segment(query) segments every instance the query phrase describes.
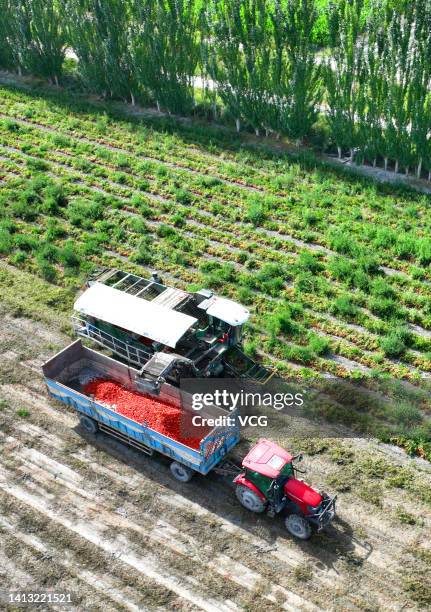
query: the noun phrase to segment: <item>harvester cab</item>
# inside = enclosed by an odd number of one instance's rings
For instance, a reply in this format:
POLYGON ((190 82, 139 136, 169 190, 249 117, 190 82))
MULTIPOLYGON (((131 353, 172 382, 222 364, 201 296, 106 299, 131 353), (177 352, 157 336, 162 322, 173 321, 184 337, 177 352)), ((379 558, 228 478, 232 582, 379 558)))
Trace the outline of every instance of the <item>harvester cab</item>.
POLYGON ((221 343, 229 347, 240 345, 242 341, 243 327, 249 318, 250 314, 248 310, 241 305, 231 300, 215 295, 211 290, 203 289, 194 293, 194 299, 198 309, 206 313, 206 326, 198 332, 198 338, 200 331, 200 336, 204 341, 221 343))
POLYGON ((331 522, 335 515, 335 505, 336 497, 331 497, 324 493, 319 492, 297 477, 297 473, 303 473, 294 463, 302 459, 301 455, 293 456, 276 444, 266 439, 260 439, 244 458, 242 462, 243 471, 233 480, 236 485, 236 495, 242 505, 249 510, 256 513, 267 511, 268 515, 272 517, 281 512, 286 513, 285 526, 292 535, 301 539, 308 539, 311 535, 313 529, 320 531, 331 522))

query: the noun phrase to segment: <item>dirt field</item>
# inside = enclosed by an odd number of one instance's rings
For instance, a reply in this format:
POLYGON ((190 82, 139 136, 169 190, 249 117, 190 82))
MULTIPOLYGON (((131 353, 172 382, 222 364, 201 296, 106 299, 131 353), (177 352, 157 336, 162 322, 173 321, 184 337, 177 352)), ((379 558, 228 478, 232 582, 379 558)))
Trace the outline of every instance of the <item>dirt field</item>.
MULTIPOLYGON (((41 308, 36 314, 28 299, 26 317, 21 316, 19 291, 4 292, 1 299, 0 372, 0 584, 7 589, 52 589, 73 593, 73 610, 292 610, 425 610, 431 603, 430 576, 431 466, 421 460, 409 460, 402 451, 362 440, 293 440, 281 431, 264 432, 296 452, 303 447, 309 482, 339 493, 338 518, 330 530, 301 544, 286 533, 281 520, 253 516, 238 505, 230 482, 217 476, 197 477, 185 486, 172 479, 164 458, 149 458, 99 434, 94 440, 81 433, 75 413, 48 398, 39 369, 43 361, 71 340, 57 329, 67 329, 67 317, 41 308)), ((24 279, 25 274, 2 266, 2 272, 24 279)), ((251 437, 247 431, 239 453, 245 451, 251 437)), ((35 292, 44 281, 36 281, 35 292)))

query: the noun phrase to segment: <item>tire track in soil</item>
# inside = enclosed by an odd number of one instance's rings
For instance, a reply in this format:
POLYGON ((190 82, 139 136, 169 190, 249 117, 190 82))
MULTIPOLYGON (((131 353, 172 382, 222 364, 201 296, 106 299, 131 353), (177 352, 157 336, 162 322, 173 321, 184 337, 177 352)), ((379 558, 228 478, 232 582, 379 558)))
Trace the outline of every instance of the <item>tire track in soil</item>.
MULTIPOLYGON (((386 536, 377 518, 374 526, 370 533, 375 542, 377 541, 381 547, 377 552, 373 549, 372 554, 368 556, 367 546, 360 541, 352 540, 351 549, 345 551, 342 545, 336 553, 340 560, 345 559, 350 559, 361 566, 361 581, 368 581, 378 587, 377 594, 383 606, 388 604, 388 587, 390 583, 396 592, 399 586, 399 577, 395 571, 389 574, 388 569, 398 570, 399 566, 394 558, 392 547, 394 538, 386 536)), ((339 546, 337 542, 331 542, 331 535, 325 536, 320 544, 314 544, 312 540, 304 545, 298 544, 303 552, 297 552, 285 544, 281 544, 279 538, 275 547, 268 546, 268 542, 262 541, 257 543, 254 535, 247 532, 243 535, 251 549, 257 549, 271 556, 293 568, 298 568, 305 563, 310 563, 313 569, 313 579, 324 585, 325 590, 334 588, 337 583, 339 587, 345 586, 345 581, 349 579, 349 574, 339 567, 339 561, 333 566, 317 559, 325 559, 325 547, 339 546)), ((205 508, 192 503, 187 499, 187 506, 181 495, 163 495, 161 499, 163 503, 179 510, 192 509, 198 516, 214 518, 215 516, 205 508)), ((361 519, 367 517, 367 513, 363 510, 359 515, 353 511, 348 516, 352 519, 352 525, 361 524, 361 519)), ((228 533, 236 533, 238 528, 222 518, 223 522, 222 528, 228 533)), ((277 526, 275 530, 282 534, 282 529, 277 526)), ((341 516, 345 518, 344 511, 341 516)))
MULTIPOLYGON (((31 476, 39 493, 42 487, 49 489, 54 501, 61 495, 63 485, 68 489, 68 493, 62 497, 68 504, 68 513, 73 509, 76 514, 75 519, 79 521, 79 512, 86 514, 91 525, 99 534, 105 530, 108 525, 113 529, 123 528, 136 532, 153 546, 161 545, 175 553, 184 555, 192 549, 199 550, 200 544, 193 542, 188 536, 186 543, 176 541, 175 536, 179 532, 163 521, 158 521, 153 530, 149 530, 109 512, 97 500, 99 495, 86 492, 77 486, 76 481, 80 479, 76 475, 72 483, 68 468, 49 459, 33 449, 24 449, 19 452, 6 445, 9 459, 21 460, 18 471, 31 476), (90 502, 83 506, 82 501, 77 495, 90 502), (59 490, 54 492, 52 486, 53 482, 59 490), (97 521, 93 517, 97 514, 97 521)), ((240 586, 253 591, 256 584, 264 580, 262 576, 239 563, 223 555, 214 557, 207 569, 235 582, 240 586), (244 582, 243 576, 250 578, 244 582)), ((304 610, 317 611, 318 608, 294 593, 290 592, 278 585, 271 585, 270 592, 263 597, 273 602, 280 602, 281 597, 285 600, 281 608, 289 610, 297 610, 299 605, 304 610)), ((119 536, 118 539, 128 551, 132 548, 131 541, 119 536)), ((16 444, 17 440, 9 436, 5 439, 7 444, 16 444)), ((221 604, 219 609, 234 609, 226 601, 226 608, 221 604)), ((203 558, 195 559, 203 570, 207 564, 202 567, 203 558)))
POLYGON ((55 563, 67 569, 79 579, 83 583, 90 588, 90 594, 87 594, 86 599, 94 600, 95 596, 100 597, 104 600, 107 598, 112 602, 120 605, 131 612, 146 612, 146 609, 140 601, 141 597, 139 592, 128 587, 127 597, 120 589, 120 585, 107 574, 102 574, 99 569, 97 574, 84 569, 79 569, 79 565, 68 550, 61 550, 48 545, 33 534, 22 531, 17 520, 13 522, 0 515, 0 526, 16 539, 20 546, 24 545, 37 552, 54 560, 55 563))
MULTIPOLYGON (((49 488, 49 483, 64 486, 73 494, 79 495, 90 503, 86 506, 85 513, 89 512, 90 504, 100 504, 98 493, 90 493, 82 488, 83 478, 66 466, 43 454, 34 448, 17 449, 21 442, 9 435, 5 440, 8 457, 21 461, 19 471, 29 475, 42 487, 49 488)), ((192 540, 188 535, 186 544, 174 539, 181 534, 177 529, 165 522, 158 521, 153 531, 149 531, 133 523, 129 523, 126 519, 120 519, 124 527, 137 532, 145 539, 172 549, 172 553, 185 554, 191 546, 195 551, 202 550, 202 544, 192 540)), ((256 572, 224 555, 215 555, 211 552, 209 557, 213 560, 209 563, 205 560, 200 558, 200 564, 205 563, 209 569, 238 584, 252 590, 257 583, 263 581, 263 577, 256 572), (248 576, 248 580, 244 581, 244 576, 248 576)), ((288 591, 279 585, 273 584, 269 592, 265 597, 274 603, 284 598, 286 604, 283 608, 296 610, 299 605, 305 610, 318 610, 315 606, 294 593, 288 591)), ((98 512, 103 523, 118 527, 119 520, 117 516, 106 512, 102 507, 98 512)), ((73 504, 77 510, 82 507, 82 502, 78 500, 73 504)), ((69 498, 69 507, 72 502, 69 498)))
MULTIPOLYGON (((45 402, 44 397, 33 391, 28 391, 26 387, 20 386, 4 385, 2 388, 3 393, 16 400, 17 399, 21 402, 27 404, 31 408, 37 407, 38 411, 42 411, 54 419, 54 417, 57 421, 60 415, 62 422, 68 425, 76 425, 76 419, 71 418, 68 413, 58 412, 49 407, 49 405, 45 402)), ((37 436, 39 433, 36 428, 35 432, 37 436)), ((33 474, 35 470, 33 465, 33 474)), ((91 461, 88 463, 91 465, 91 461)))
POLYGON ((33 584, 33 580, 32 576, 24 571, 19 567, 9 558, 5 549, 1 542, 2 530, 4 526, 2 522, 2 517, 0 517, 0 557, 1 561, 0 566, 0 579, 3 585, 7 585, 11 590, 20 588, 22 590, 33 584))
MULTIPOLYGON (((42 494, 39 489, 31 491, 14 483, 13 474, 10 470, 0 467, 0 489, 66 529, 81 537, 110 555, 123 562, 131 568, 177 594, 177 595, 205 612, 226 612, 237 609, 235 605, 215 600, 209 597, 202 597, 191 585, 184 586, 179 582, 178 577, 166 570, 152 553, 145 554, 138 554, 126 548, 127 542, 122 538, 104 534, 105 528, 94 520, 84 520, 74 515, 72 519, 59 509, 53 509, 53 500, 42 494)), ((69 501, 69 495, 61 501, 69 501)), ((191 582, 185 579, 185 583, 191 582)))

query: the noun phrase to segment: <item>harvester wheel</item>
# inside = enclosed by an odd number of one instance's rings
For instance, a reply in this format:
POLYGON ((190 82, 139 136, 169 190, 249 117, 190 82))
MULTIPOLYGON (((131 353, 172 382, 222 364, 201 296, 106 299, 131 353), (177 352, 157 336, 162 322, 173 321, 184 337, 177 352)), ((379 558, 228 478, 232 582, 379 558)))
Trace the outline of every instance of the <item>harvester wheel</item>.
POLYGON ((194 474, 193 470, 175 461, 170 464, 170 470, 175 479, 181 482, 189 482, 194 474))
POLYGON ((237 485, 236 490, 236 495, 241 505, 245 507, 249 511, 257 513, 261 513, 265 510, 266 504, 258 495, 258 494, 246 486, 242 485, 237 485))
POLYGON ((98 430, 98 426, 96 422, 92 419, 86 416, 81 416, 80 419, 80 423, 82 427, 87 433, 91 434, 95 434, 98 430))
POLYGON ((285 523, 286 529, 294 536, 300 539, 305 540, 309 539, 311 535, 311 527, 308 521, 303 517, 297 514, 291 514, 285 518, 285 523))

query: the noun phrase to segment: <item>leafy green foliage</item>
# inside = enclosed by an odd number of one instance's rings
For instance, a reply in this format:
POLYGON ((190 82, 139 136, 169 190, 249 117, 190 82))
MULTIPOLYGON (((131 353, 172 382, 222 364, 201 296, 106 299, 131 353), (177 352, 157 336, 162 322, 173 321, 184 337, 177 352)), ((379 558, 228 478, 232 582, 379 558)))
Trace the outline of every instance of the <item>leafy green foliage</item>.
MULTIPOLYGON (((149 91, 159 106, 165 108, 174 113, 186 113, 192 110, 194 102, 194 95, 192 81, 199 59, 199 47, 197 34, 199 18, 199 12, 194 1, 171 2, 167 0, 148 0, 144 3, 137 0, 131 2, 131 13, 130 28, 133 42, 130 47, 134 78, 142 86, 149 91)), ((121 2, 116 2, 121 8, 125 5, 121 2)))
POLYGON ((397 317, 401 314, 398 302, 393 299, 385 297, 373 297, 370 301, 370 308, 371 312, 381 318, 386 319, 391 319, 397 317))
POLYGON ((332 305, 332 312, 341 316, 349 320, 355 319, 358 314, 359 310, 349 295, 341 296, 335 300, 332 305))
POLYGON ((80 198, 73 201, 67 208, 67 217, 74 226, 90 229, 95 221, 103 217, 103 207, 100 203, 92 202, 80 198))
POLYGON ((184 205, 189 205, 192 201, 192 194, 187 190, 183 188, 181 188, 175 190, 175 199, 180 203, 184 205))
POLYGON ((1 228, 0 229, 0 253, 1 255, 5 255, 9 254, 12 250, 13 246, 13 243, 12 238, 10 233, 7 229, 1 228))
POLYGON ((330 351, 330 343, 329 339, 322 336, 312 333, 308 337, 308 348, 314 353, 319 356, 327 355, 330 351))
POLYGON ((51 283, 55 283, 57 279, 57 272, 54 266, 42 256, 40 254, 36 259, 40 274, 46 280, 51 283))
POLYGON ((381 340, 381 347, 386 356, 391 357, 400 357, 404 353, 406 349, 411 343, 412 339, 411 334, 408 329, 400 327, 393 330, 385 337, 381 340))
POLYGON ((297 321, 296 319, 300 318, 303 312, 303 308, 300 304, 290 303, 284 303, 278 307, 276 311, 268 316, 266 326, 268 333, 273 336, 276 337, 282 334, 286 336, 295 335, 301 332, 303 328, 297 321))
POLYGON ((266 218, 266 215, 263 204, 261 202, 253 201, 249 205, 247 212, 244 218, 251 223, 256 227, 262 225, 266 218))
POLYGON ((306 251, 301 252, 295 264, 295 270, 299 272, 309 272, 315 274, 322 271, 325 268, 317 256, 306 251))
POLYGON ((81 259, 79 255, 73 242, 71 241, 67 241, 64 246, 61 250, 59 254, 59 259, 64 266, 69 269, 74 270, 78 269, 81 263, 81 259))
POLYGON ((63 63, 65 58, 66 38, 62 17, 60 13, 58 1, 46 2, 42 0, 1 0, 0 7, 2 17, 0 29, 0 65, 9 69, 17 69, 21 72, 25 71, 35 75, 47 78, 57 83, 62 74, 63 63))
POLYGON ((230 263, 223 264, 210 260, 201 262, 200 266, 200 270, 204 275, 207 286, 213 287, 217 288, 223 286, 224 283, 231 282, 235 279, 235 269, 230 263))

